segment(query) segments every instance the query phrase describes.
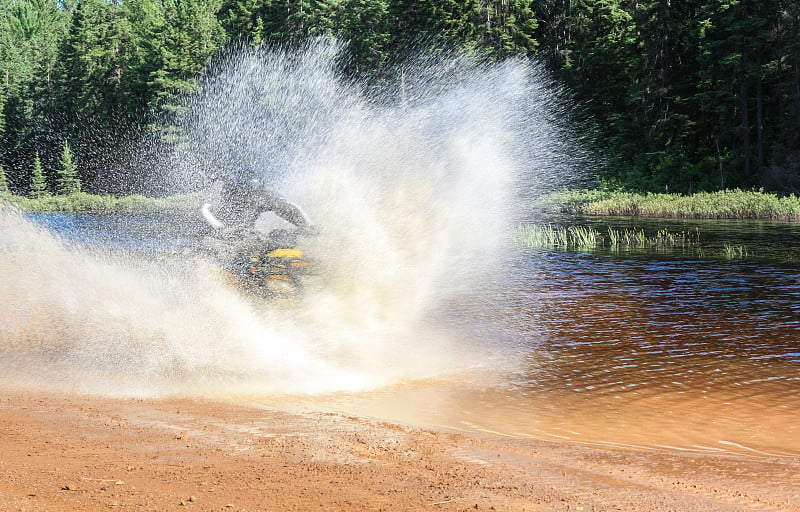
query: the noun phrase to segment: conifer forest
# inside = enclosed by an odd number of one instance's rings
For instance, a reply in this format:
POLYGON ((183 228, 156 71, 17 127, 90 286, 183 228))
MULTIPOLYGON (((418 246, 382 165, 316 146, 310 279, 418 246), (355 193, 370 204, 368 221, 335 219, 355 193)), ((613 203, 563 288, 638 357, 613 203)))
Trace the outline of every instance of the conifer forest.
POLYGON ((78 182, 88 192, 139 193, 144 185, 132 155, 177 143, 173 119, 180 114, 180 98, 198 87, 205 69, 223 52, 235 46, 298 45, 311 38, 336 38, 347 43, 348 58, 340 61, 343 79, 379 84, 403 57, 424 47, 455 49, 493 60, 522 57, 538 60, 569 95, 576 126, 591 137, 600 183, 632 190, 686 193, 735 188, 760 188, 785 194, 800 192, 800 3, 796 0, 427 0, 0 0, 0 172, 10 192, 29 195, 42 191, 34 188, 74 188, 78 182), (67 176, 55 174, 62 165, 68 151, 70 171, 67 176), (136 146, 146 139, 160 142, 145 149, 136 146), (30 179, 37 172, 51 180, 30 179))

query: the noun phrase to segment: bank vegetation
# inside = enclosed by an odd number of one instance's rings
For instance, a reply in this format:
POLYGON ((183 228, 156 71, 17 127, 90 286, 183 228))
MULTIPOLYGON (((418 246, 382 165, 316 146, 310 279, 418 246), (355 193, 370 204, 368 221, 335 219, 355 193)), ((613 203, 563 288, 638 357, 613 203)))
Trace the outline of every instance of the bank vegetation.
POLYGON ((137 214, 154 212, 173 211, 195 208, 198 202, 196 195, 190 194, 182 194, 159 198, 149 197, 137 194, 118 197, 110 194, 91 194, 84 192, 76 192, 68 195, 47 195, 37 198, 15 195, 8 193, 0 193, 0 203, 6 203, 22 211, 39 212, 98 213, 122 213, 137 214))
POLYGON ((762 191, 733 189, 711 192, 700 192, 693 194, 661 193, 641 193, 621 191, 592 190, 564 191, 551 194, 542 199, 544 208, 552 211, 580 215, 591 215, 668 218, 707 219, 750 219, 800 221, 800 197, 794 194, 784 195, 762 191))

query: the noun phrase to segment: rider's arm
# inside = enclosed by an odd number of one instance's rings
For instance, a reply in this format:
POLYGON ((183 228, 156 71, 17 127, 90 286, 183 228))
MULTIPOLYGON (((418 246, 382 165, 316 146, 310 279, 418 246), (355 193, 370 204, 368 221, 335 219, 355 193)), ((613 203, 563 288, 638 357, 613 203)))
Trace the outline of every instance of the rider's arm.
POLYGON ((313 222, 307 214, 297 205, 281 198, 281 200, 276 202, 273 208, 274 213, 294 225, 306 234, 314 234, 316 230, 313 222))
POLYGON ((278 206, 275 211, 278 215, 299 228, 308 230, 312 230, 314 226, 313 222, 307 214, 297 205, 288 201, 284 200, 278 206))
POLYGON ((267 208, 288 222, 303 230, 311 232, 315 229, 314 224, 310 217, 297 205, 287 200, 272 189, 266 191, 265 197, 267 208))
POLYGON ((220 220, 215 217, 211 211, 212 205, 209 203, 204 203, 201 208, 201 213, 203 217, 210 226, 217 230, 223 229, 224 225, 220 220))
POLYGON ((214 215, 213 210, 218 207, 222 199, 222 190, 224 185, 221 181, 217 181, 209 188, 203 199, 202 205, 200 209, 202 216, 209 226, 216 230, 221 230, 226 225, 222 222, 214 215))

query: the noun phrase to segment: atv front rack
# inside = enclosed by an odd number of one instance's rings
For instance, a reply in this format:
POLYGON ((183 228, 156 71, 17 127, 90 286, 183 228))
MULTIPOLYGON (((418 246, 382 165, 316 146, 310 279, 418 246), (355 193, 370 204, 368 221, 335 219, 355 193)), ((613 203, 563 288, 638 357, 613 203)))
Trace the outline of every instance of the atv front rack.
POLYGON ((274 294, 275 284, 284 283, 296 291, 302 291, 301 276, 309 273, 313 265, 311 261, 305 258, 302 250, 291 248, 278 248, 265 253, 257 252, 251 254, 244 263, 243 276, 250 287, 265 294, 274 294))

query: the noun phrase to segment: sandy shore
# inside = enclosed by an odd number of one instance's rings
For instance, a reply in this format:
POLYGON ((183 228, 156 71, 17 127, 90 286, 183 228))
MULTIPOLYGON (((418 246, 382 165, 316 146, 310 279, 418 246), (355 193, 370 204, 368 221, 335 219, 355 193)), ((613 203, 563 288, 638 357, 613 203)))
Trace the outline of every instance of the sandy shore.
POLYGON ((291 412, 200 400, 125 400, 0 389, 0 511, 184 511, 383 510, 458 511, 469 510, 544 511, 693 511, 800 510, 800 458, 768 458, 595 447, 421 429, 372 419, 310 409, 291 412))

